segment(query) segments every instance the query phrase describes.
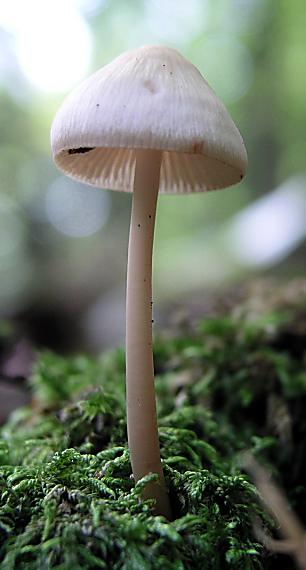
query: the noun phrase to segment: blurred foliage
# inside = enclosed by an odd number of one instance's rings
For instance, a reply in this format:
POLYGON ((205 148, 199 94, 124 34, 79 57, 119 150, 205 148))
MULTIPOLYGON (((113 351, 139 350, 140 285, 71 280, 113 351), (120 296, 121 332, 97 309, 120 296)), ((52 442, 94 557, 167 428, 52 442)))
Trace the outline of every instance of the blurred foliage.
MULTIPOLYGON (((63 310, 84 326, 84 338, 79 342, 90 345, 94 333, 107 345, 110 317, 103 303, 101 321, 105 318, 106 328, 95 333, 87 311, 101 298, 111 295, 106 302, 119 306, 125 274, 130 197, 110 192, 111 210, 108 220, 95 234, 81 238, 66 236, 55 228, 46 209, 46 200, 60 175, 53 166, 49 148, 49 132, 51 121, 65 94, 57 78, 65 79, 74 67, 74 58, 79 58, 82 74, 88 74, 109 61, 122 51, 147 43, 163 43, 175 47, 196 64, 229 109, 245 138, 250 160, 248 176, 237 188, 207 195, 164 197, 159 201, 155 253, 155 273, 159 298, 173 296, 172 279, 173 266, 162 261, 165 244, 168 258, 182 250, 194 265, 205 265, 205 273, 221 283, 230 278, 226 272, 228 254, 223 242, 212 231, 251 201, 274 188, 289 177, 305 170, 305 105, 306 77, 304 72, 306 12, 303 0, 218 0, 166 1, 152 0, 92 0, 67 3, 29 0, 26 11, 18 0, 3 0, 0 18, 0 44, 2 51, 0 66, 0 312, 15 315, 34 307, 39 311, 51 305, 55 314, 63 310), (78 25, 91 50, 91 60, 83 70, 73 25, 78 25), (58 45, 50 52, 49 29, 52 21, 58 45), (203 243, 203 257, 194 259, 192 243, 203 243), (213 259, 224 259, 224 273, 219 268, 215 276, 213 259), (211 254, 205 257, 205 251, 211 239, 211 254), (43 90, 43 81, 48 77, 47 87, 43 90)), ((304 269, 294 255, 288 265, 283 264, 283 271, 298 273, 304 269)), ((188 271, 179 275, 180 289, 184 292, 184 281, 188 271)), ((122 336, 122 327, 114 329, 114 339, 122 336)), ((71 79, 71 87, 83 78, 77 76, 71 79)), ((89 187, 86 195, 93 196, 89 187)))

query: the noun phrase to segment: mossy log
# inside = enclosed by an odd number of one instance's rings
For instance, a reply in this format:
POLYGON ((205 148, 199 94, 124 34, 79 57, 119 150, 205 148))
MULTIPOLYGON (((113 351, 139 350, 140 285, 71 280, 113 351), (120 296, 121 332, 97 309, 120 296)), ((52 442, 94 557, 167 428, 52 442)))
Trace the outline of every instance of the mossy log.
POLYGON ((105 354, 98 360, 83 356, 66 359, 47 352, 40 354, 29 381, 33 395, 31 406, 16 411, 2 429, 0 444, 0 562, 2 569, 91 569, 158 570, 289 569, 295 567, 288 557, 268 553, 255 539, 252 524, 257 515, 273 535, 273 521, 264 511, 258 500, 258 493, 241 467, 240 453, 247 449, 263 464, 268 467, 284 489, 292 506, 303 521, 306 510, 305 470, 306 464, 306 284, 300 280, 285 287, 268 286, 253 288, 250 296, 236 302, 227 312, 199 320, 173 334, 160 337, 155 344, 156 389, 158 394, 159 428, 162 460, 175 518, 172 522, 152 515, 152 502, 140 500, 141 491, 148 477, 134 484, 131 473, 126 433, 124 386, 125 368, 124 352, 121 348, 105 354))

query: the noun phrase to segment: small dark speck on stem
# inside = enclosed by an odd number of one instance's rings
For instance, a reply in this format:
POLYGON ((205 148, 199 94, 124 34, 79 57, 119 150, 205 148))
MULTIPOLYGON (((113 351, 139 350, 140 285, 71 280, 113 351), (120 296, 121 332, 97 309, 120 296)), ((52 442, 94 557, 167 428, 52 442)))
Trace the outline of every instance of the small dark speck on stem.
POLYGON ((149 215, 149 219, 153 218, 151 217, 153 216, 149 215))
POLYGON ((101 105, 98 103, 97 102, 96 107, 99 107, 101 105))
POLYGON ((153 320, 152 318, 151 323, 154 323, 154 319, 153 320))

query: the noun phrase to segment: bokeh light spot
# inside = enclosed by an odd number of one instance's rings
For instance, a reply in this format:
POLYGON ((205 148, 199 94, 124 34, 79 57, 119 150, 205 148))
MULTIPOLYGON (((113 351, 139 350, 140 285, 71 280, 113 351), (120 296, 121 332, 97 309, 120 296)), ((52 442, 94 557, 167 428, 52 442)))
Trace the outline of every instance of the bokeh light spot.
POLYGON ((233 36, 219 34, 209 36, 199 45, 193 62, 198 66, 201 72, 222 100, 226 103, 232 103, 240 99, 248 91, 253 79, 254 70, 253 61, 247 48, 233 36))
POLYGON ((236 215, 232 221, 227 236, 227 245, 239 261, 248 266, 268 266, 279 262, 287 256, 306 235, 306 177, 301 175, 288 180, 277 189, 252 204, 236 215))
POLYGON ((71 180, 65 177, 60 177, 51 184, 48 189, 45 198, 45 204, 47 219, 58 231, 66 235, 74 237, 82 237, 91 235, 97 232, 106 222, 109 216, 110 210, 110 198, 108 193, 100 189, 92 188, 71 180))
POLYGON ((59 0, 29 0, 22 2, 15 0, 2 2, 0 20, 0 24, 14 36, 16 53, 21 69, 28 79, 38 88, 50 92, 56 92, 66 90, 82 78, 88 70, 91 53, 91 36, 89 28, 79 12, 78 6, 74 0, 67 0, 63 2, 59 0))
POLYGON ((146 5, 146 12, 147 24, 151 34, 153 33, 157 39, 170 43, 183 43, 189 41, 196 35, 203 32, 207 28, 209 19, 210 3, 206 0, 177 0, 147 0, 146 5))

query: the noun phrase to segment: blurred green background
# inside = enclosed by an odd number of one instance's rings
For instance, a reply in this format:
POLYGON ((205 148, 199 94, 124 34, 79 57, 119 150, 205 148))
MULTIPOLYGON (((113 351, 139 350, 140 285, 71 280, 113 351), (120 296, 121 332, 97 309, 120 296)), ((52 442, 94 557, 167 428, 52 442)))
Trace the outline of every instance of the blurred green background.
POLYGON ((145 44, 163 44, 176 48, 197 66, 226 105, 243 135, 249 155, 249 173, 240 185, 223 191, 189 196, 163 196, 159 199, 154 257, 155 330, 167 323, 167 315, 178 306, 198 312, 209 291, 223 290, 255 275, 300 276, 305 270, 306 202, 306 3, 302 0, 0 0, 0 317, 17 325, 19 341, 35 346, 49 346, 63 352, 82 349, 97 352, 124 340, 126 258, 131 196, 84 186, 62 176, 53 165, 49 143, 50 124, 65 95, 86 76, 124 51, 145 44))

